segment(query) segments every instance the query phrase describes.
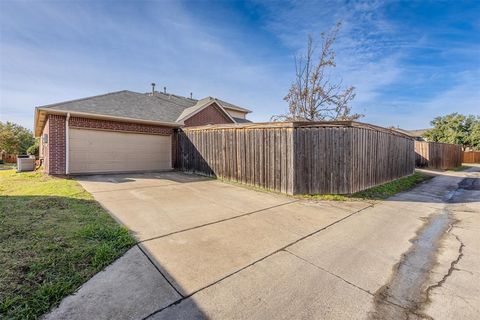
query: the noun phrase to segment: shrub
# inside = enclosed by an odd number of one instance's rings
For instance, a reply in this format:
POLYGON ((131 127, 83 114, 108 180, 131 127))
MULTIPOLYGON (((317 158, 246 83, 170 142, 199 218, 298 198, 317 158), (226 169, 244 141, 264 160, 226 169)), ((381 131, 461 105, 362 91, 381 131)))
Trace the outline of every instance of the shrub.
POLYGON ((27 154, 31 155, 35 155, 37 158, 39 155, 39 140, 40 139, 36 138, 34 144, 27 148, 27 154))

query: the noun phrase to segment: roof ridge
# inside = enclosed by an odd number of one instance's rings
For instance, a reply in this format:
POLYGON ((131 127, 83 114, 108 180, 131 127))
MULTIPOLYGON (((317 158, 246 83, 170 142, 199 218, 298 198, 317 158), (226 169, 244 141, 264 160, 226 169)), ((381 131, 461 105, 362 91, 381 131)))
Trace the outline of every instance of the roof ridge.
POLYGON ((40 108, 49 108, 60 105, 62 104, 75 102, 82 101, 94 98, 102 97, 123 92, 127 92, 136 94, 140 94, 139 93, 127 90, 122 90, 118 91, 112 92, 96 95, 78 99, 68 100, 51 104, 44 105, 42 106, 37 106, 40 108))
POLYGON ((167 96, 174 96, 174 97, 188 100, 193 101, 198 101, 198 99, 191 98, 182 96, 176 94, 170 93, 166 93, 158 91, 155 91, 155 93, 167 96))
MULTIPOLYGON (((183 109, 183 110, 192 106, 186 106, 186 101, 181 101, 170 99, 167 97, 155 95, 150 95, 151 98, 156 99, 160 102, 158 103, 168 103, 175 106, 175 107, 183 109)), ((189 100, 191 101, 188 101, 194 105, 198 102, 196 101, 189 100)))
POLYGON ((212 98, 222 104, 223 107, 228 109, 232 109, 245 112, 247 113, 251 113, 252 111, 249 109, 242 107, 236 105, 227 101, 223 100, 219 98, 214 97, 212 98))

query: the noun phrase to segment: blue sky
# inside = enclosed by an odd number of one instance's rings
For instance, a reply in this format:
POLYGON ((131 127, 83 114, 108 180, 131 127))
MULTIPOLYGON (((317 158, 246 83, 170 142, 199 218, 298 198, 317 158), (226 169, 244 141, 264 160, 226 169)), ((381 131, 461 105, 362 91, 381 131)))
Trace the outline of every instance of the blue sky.
POLYGON ((318 1, 213 1, 20 1, 0 0, 0 121, 15 121, 32 129, 34 106, 126 89, 143 93, 150 90, 150 82, 157 82, 157 88, 167 87, 167 91, 186 96, 193 92, 194 97, 215 96, 253 110, 251 121, 266 121, 274 114, 285 113, 287 106, 283 99, 294 76, 293 56, 303 51, 308 33, 315 36, 332 28, 337 20, 344 23, 336 45, 337 65, 333 77, 343 77, 343 84, 357 87, 357 96, 353 104, 355 112, 366 114, 362 121, 385 126, 398 126, 409 129, 426 128, 433 117, 453 112, 480 114, 480 1, 463 2, 459 1, 318 1))

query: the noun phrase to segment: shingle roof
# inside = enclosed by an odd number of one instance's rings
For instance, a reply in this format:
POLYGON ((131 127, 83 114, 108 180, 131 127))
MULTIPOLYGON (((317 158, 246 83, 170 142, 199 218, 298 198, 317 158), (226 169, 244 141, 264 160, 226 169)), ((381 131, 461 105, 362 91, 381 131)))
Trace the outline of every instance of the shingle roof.
POLYGON ((159 92, 155 92, 154 96, 164 99, 174 100, 176 103, 183 104, 187 107, 192 107, 193 105, 198 104, 199 101, 215 100, 222 105, 222 107, 235 110, 242 111, 246 113, 250 113, 252 111, 251 110, 238 106, 220 99, 213 97, 209 96, 199 100, 180 96, 172 94, 159 92), (192 106, 192 102, 194 102, 194 103, 192 106))
POLYGON ((249 120, 244 118, 232 117, 235 121, 237 123, 251 123, 253 122, 249 120))
MULTIPOLYGON (((164 122, 175 122, 186 117, 206 102, 214 98, 208 97, 200 100, 192 99, 166 93, 155 92, 153 95, 149 93, 138 93, 126 90, 96 96, 38 107, 44 109, 52 108, 51 109, 74 112, 78 112, 126 118, 164 122)), ((221 100, 216 100, 225 107, 250 112, 249 110, 228 103, 221 100)))
POLYGON ((105 115, 129 118, 168 122, 175 122, 181 112, 183 111, 184 107, 172 102, 161 100, 153 96, 129 91, 125 90, 92 97, 44 106, 39 108, 48 108, 67 111, 88 113, 101 115, 105 115))
MULTIPOLYGON (((155 92, 153 96, 157 98, 163 102, 170 103, 174 103, 183 107, 186 108, 190 107, 194 105, 199 101, 195 99, 192 99, 172 94, 157 92, 155 92)), ((145 95, 151 96, 151 93, 145 93, 145 95)))

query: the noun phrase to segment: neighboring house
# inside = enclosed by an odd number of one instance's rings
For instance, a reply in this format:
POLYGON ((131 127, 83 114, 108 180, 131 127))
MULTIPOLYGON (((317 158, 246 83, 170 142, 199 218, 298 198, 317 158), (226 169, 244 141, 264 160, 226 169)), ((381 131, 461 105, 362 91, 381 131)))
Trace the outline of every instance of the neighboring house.
POLYGON ((423 137, 424 133, 429 129, 408 130, 402 129, 394 127, 391 127, 389 128, 399 132, 407 135, 413 138, 418 141, 427 141, 427 139, 423 137))
POLYGON ((428 139, 424 137, 425 133, 430 129, 418 129, 416 130, 409 130, 410 134, 416 139, 414 140, 423 141, 428 141, 428 139))
POLYGON ((35 110, 35 137, 41 137, 40 156, 43 162, 45 172, 51 174, 79 174, 167 170, 172 168, 172 135, 174 130, 181 127, 214 124, 251 122, 245 118, 251 111, 212 97, 197 100, 166 93, 157 92, 144 94, 125 90, 96 96, 38 107, 35 110))

